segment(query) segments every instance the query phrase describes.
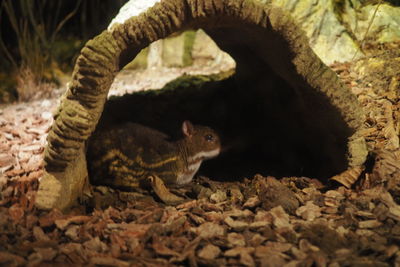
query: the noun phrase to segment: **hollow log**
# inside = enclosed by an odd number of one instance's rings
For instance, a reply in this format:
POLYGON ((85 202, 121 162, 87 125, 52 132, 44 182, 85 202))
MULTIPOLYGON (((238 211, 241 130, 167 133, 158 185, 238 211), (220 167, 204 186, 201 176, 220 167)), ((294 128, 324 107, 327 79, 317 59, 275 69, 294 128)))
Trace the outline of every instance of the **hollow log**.
MULTIPOLYGON (((363 120, 363 112, 356 98, 339 80, 335 73, 317 57, 309 46, 307 38, 287 13, 276 7, 264 5, 252 0, 164 0, 156 3, 141 13, 127 18, 116 23, 86 44, 77 60, 69 87, 62 99, 47 139, 48 143, 45 152, 45 174, 41 179, 36 201, 38 207, 44 209, 56 208, 64 210, 75 204, 85 193, 88 187, 88 175, 86 157, 87 141, 100 121, 107 99, 109 89, 117 73, 138 54, 140 50, 157 40, 186 29, 204 29, 222 49, 236 59, 237 69, 233 79, 239 83, 244 97, 255 92, 260 99, 266 99, 279 89, 268 90, 268 94, 263 93, 267 76, 273 75, 278 80, 275 87, 282 87, 290 99, 302 99, 295 102, 295 107, 307 116, 318 118, 312 121, 330 120, 329 124, 338 124, 337 129, 333 131, 345 139, 346 165, 351 166, 361 165, 365 160, 366 154, 365 143, 359 133, 363 120), (305 106, 315 107, 322 114, 319 118, 312 109, 305 106), (248 85, 255 89, 244 88, 248 85)), ((141 109, 135 109, 135 104, 140 105, 140 96, 128 104, 134 107, 128 117, 144 118, 141 109)), ((180 95, 182 106, 187 96, 184 89, 178 89, 176 97, 180 95)), ((216 107, 225 104, 230 107, 241 104, 235 100, 231 102, 216 102, 216 107)), ((227 86, 235 86, 230 79, 227 83, 218 85, 225 88, 223 92, 228 92, 227 86)), ((171 105, 162 105, 162 100, 158 99, 163 112, 172 107, 171 105)), ((322 121, 318 131, 323 135, 325 125, 322 121)), ((261 140, 265 131, 255 131, 261 140)), ((225 98, 222 93, 211 97, 225 98)), ((228 132, 233 124, 221 130, 228 132)), ((213 123, 217 126, 224 122, 218 120, 213 123)), ((226 111, 227 115, 219 120, 225 120, 230 113, 226 111)), ((216 81, 207 87, 213 88, 216 81)), ((296 137, 296 131, 290 134, 296 137)), ((241 134, 247 135, 242 129, 241 134)), ((267 118, 273 120, 273 116, 267 118)))

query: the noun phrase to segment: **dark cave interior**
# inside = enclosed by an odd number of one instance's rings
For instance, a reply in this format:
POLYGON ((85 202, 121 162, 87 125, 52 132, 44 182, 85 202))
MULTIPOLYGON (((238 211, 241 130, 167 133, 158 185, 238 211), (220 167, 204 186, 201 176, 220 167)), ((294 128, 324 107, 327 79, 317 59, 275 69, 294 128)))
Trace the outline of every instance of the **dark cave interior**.
POLYGON ((229 52, 237 63, 236 74, 225 80, 217 82, 208 82, 198 85, 193 77, 187 77, 171 83, 168 89, 146 91, 107 100, 102 117, 97 127, 131 121, 152 127, 168 134, 173 139, 179 138, 182 120, 190 120, 194 123, 210 126, 220 133, 224 151, 217 158, 204 162, 198 174, 217 180, 237 180, 245 177, 249 178, 258 173, 277 177, 302 176, 324 180, 347 169, 347 140, 352 132, 335 108, 329 102, 326 96, 310 87, 302 85, 295 89, 271 67, 249 49, 245 47, 233 47, 229 52))

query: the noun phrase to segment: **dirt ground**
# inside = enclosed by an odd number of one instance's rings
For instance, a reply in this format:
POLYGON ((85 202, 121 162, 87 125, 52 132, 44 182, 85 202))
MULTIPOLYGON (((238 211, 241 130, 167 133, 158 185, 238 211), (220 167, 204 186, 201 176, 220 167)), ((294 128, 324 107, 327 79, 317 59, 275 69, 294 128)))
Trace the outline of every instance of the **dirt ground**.
MULTIPOLYGON (((46 99, 0 107, 0 266, 9 266, 172 266, 400 266, 400 155, 399 140, 400 118, 400 43, 367 46, 369 56, 354 63, 335 64, 331 66, 357 97, 366 110, 365 130, 364 135, 372 153, 366 170, 351 169, 341 175, 358 177, 358 181, 350 189, 340 185, 329 187, 314 179, 306 177, 290 177, 279 180, 259 175, 239 182, 216 182, 204 177, 197 177, 194 186, 171 190, 189 201, 177 206, 166 206, 150 193, 146 195, 131 194, 100 187, 95 190, 95 195, 104 199, 111 191, 115 204, 111 207, 99 207, 93 210, 77 209, 66 215, 56 210, 46 212, 37 210, 34 206, 35 193, 43 170, 42 157, 47 135, 52 122, 52 113, 58 105, 58 98, 46 99)), ((133 74, 124 73, 125 77, 116 81, 117 87, 125 89, 116 94, 156 87, 151 72, 138 72, 133 74), (130 79, 142 82, 131 85, 130 79)), ((171 70, 159 70, 171 74, 171 70)))

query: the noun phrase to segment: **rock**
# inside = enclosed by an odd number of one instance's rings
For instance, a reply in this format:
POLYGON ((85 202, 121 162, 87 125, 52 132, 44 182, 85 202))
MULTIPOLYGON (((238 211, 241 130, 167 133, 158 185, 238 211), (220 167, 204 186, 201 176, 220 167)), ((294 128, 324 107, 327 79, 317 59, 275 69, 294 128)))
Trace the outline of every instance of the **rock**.
POLYGON ((273 4, 278 6, 290 12, 297 22, 299 23, 309 39, 309 42, 315 53, 323 60, 325 64, 330 64, 336 61, 343 62, 352 60, 354 55, 357 54, 357 57, 361 57, 363 54, 360 50, 357 43, 347 31, 346 27, 340 22, 335 12, 335 1, 331 0, 323 1, 316 1, 308 0, 304 1, 288 0, 281 1, 273 0, 273 4))
MULTIPOLYGON (((400 8, 393 6, 388 3, 382 3, 379 7, 378 12, 371 24, 372 17, 376 9, 375 1, 370 4, 365 4, 360 1, 342 1, 340 4, 333 0, 316 1, 308 0, 304 1, 288 0, 272 0, 272 4, 291 12, 292 15, 306 33, 309 39, 309 42, 315 53, 323 60, 325 64, 333 64, 335 61, 340 62, 351 61, 363 56, 363 52, 359 48, 359 44, 364 39, 367 28, 371 27, 368 32, 367 39, 373 39, 373 41, 379 43, 396 41, 400 40, 400 8)), ((258 0, 264 3, 265 0, 258 0)))

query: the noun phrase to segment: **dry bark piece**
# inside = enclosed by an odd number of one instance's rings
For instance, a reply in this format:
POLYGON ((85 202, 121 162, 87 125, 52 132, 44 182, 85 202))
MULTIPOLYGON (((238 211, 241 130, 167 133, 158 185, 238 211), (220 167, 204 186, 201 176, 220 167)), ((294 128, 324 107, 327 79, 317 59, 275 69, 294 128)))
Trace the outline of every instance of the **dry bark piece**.
POLYGON ((203 238, 210 238, 220 236, 224 236, 226 231, 224 227, 218 224, 217 224, 211 222, 207 222, 192 230, 199 236, 203 238))
POLYGON ((240 234, 233 232, 232 233, 228 233, 227 237, 227 241, 228 241, 230 246, 232 247, 239 246, 243 247, 247 244, 246 243, 244 236, 240 234))
POLYGON ((100 240, 98 236, 97 236, 93 238, 92 239, 87 241, 83 243, 83 246, 88 249, 100 253, 106 252, 108 250, 108 246, 103 242, 100 240))
POLYGON ((156 236, 154 236, 153 239, 152 247, 157 254, 165 256, 176 256, 177 258, 181 254, 169 248, 165 245, 166 241, 166 239, 163 239, 156 236))
POLYGON ((307 201, 306 205, 299 207, 296 211, 296 215, 300 216, 304 219, 308 221, 312 221, 316 218, 320 217, 321 215, 321 208, 315 205, 314 205, 312 201, 307 201))
POLYGON ((353 167, 341 173, 330 178, 330 180, 333 180, 347 187, 347 188, 351 188, 351 187, 359 178, 361 174, 364 170, 365 168, 362 166, 355 166, 357 167, 353 167))
POLYGON ((225 250, 224 256, 227 257, 235 257, 240 256, 240 258, 239 262, 245 266, 255 266, 255 263, 253 259, 254 258, 249 255, 253 253, 255 249, 251 247, 235 247, 237 248, 230 249, 226 251, 225 250))
POLYGON ((16 161, 16 159, 12 156, 6 153, 1 153, 0 156, 0 167, 8 166, 9 165, 13 165, 16 161))
POLYGON ((242 221, 233 219, 229 216, 225 218, 224 222, 230 227, 234 230, 239 232, 242 231, 248 227, 249 227, 249 223, 242 221))
POLYGON ((4 190, 2 189, 5 189, 7 184, 8 179, 2 174, 0 174, 0 192, 4 190))
POLYGON ((76 225, 71 225, 73 226, 69 226, 65 232, 65 235, 70 238, 70 239, 74 241, 78 241, 79 240, 79 236, 80 226, 76 225))
POLYGON ((249 198, 248 198, 244 204, 243 203, 243 208, 254 208, 258 206, 261 202, 258 196, 254 196, 249 198))
POLYGON ((205 219, 192 213, 189 213, 188 215, 189 217, 195 224, 200 225, 206 222, 205 219))
POLYGON ((279 206, 274 208, 273 207, 270 211, 271 216, 272 214, 273 221, 273 225, 277 228, 290 228, 293 226, 290 224, 290 220, 289 216, 282 207, 283 206, 279 206))
POLYGON ((40 256, 41 260, 46 261, 51 261, 55 258, 58 253, 55 249, 51 248, 34 248, 34 249, 40 256))
POLYGON ((22 266, 26 264, 26 260, 22 257, 8 252, 2 251, 0 251, 0 264, 6 266, 22 266))
POLYGON ((107 266, 115 266, 128 267, 132 265, 128 262, 113 258, 114 257, 102 257, 96 256, 90 258, 90 263, 94 265, 107 266))
POLYGON ((276 251, 271 250, 269 251, 263 251, 263 253, 259 253, 256 255, 260 262, 260 266, 264 266, 267 267, 271 266, 275 267, 282 266, 286 266, 287 260, 285 260, 290 258, 286 255, 285 254, 276 252, 276 251))
POLYGON ((341 202, 344 198, 344 197, 342 194, 335 190, 330 190, 325 193, 324 204, 325 206, 332 207, 338 207, 341 202))
POLYGON ((368 220, 366 221, 360 221, 359 223, 359 227, 362 228, 376 228, 381 226, 382 224, 383 223, 377 220, 368 220))
POLYGON ((262 237, 259 233, 257 233, 252 236, 252 237, 249 241, 249 245, 253 247, 257 247, 262 245, 261 244, 265 241, 266 241, 266 239, 263 235, 262 237))
POLYGON ((216 203, 220 203, 226 200, 227 199, 227 195, 225 191, 219 190, 218 189, 215 193, 211 194, 210 199, 212 202, 216 203))
POLYGON ((19 204, 15 204, 11 206, 8 211, 11 218, 14 222, 14 223, 18 223, 23 218, 24 214, 24 210, 19 204))
POLYGON ((323 223, 314 223, 308 225, 303 229, 300 232, 301 237, 308 240, 311 244, 318 247, 326 253, 328 254, 332 253, 337 250, 342 248, 346 248, 348 245, 348 240, 341 236, 340 236, 338 232, 330 228, 327 224, 323 223))
POLYGON ((370 177, 372 186, 380 184, 386 182, 390 183, 389 188, 393 187, 397 184, 400 184, 400 150, 391 151, 389 150, 381 150, 378 151, 375 159, 375 163, 370 177))
POLYGON ((56 225, 60 230, 64 230, 69 224, 73 223, 77 224, 81 224, 85 223, 91 219, 89 216, 74 216, 69 218, 63 219, 58 219, 54 221, 56 225))
POLYGON ((233 209, 224 213, 226 216, 230 216, 235 218, 239 218, 246 219, 255 215, 249 210, 247 209, 241 209, 233 208, 233 209))
POLYGON ((232 184, 229 189, 231 201, 234 203, 242 203, 244 199, 244 197, 238 185, 232 184))
POLYGON ((224 213, 212 211, 211 212, 207 212, 203 214, 205 215, 203 216, 207 221, 216 222, 216 223, 219 222, 223 221, 225 218, 223 214, 224 213))
POLYGON ((183 230, 183 226, 187 220, 187 217, 185 216, 181 216, 175 220, 165 224, 163 226, 164 231, 169 232, 174 232, 172 233, 183 230))
POLYGON ((255 222, 260 221, 265 222, 267 224, 271 224, 273 221, 273 217, 271 213, 263 210, 258 210, 254 218, 254 220, 255 222))
POLYGON ((211 244, 207 244, 206 246, 201 249, 198 253, 198 256, 201 258, 205 259, 212 260, 216 258, 220 255, 221 251, 220 248, 211 244))
POLYGON ((33 229, 33 234, 36 240, 39 241, 49 241, 50 239, 44 232, 42 228, 41 227, 35 226, 33 229))

